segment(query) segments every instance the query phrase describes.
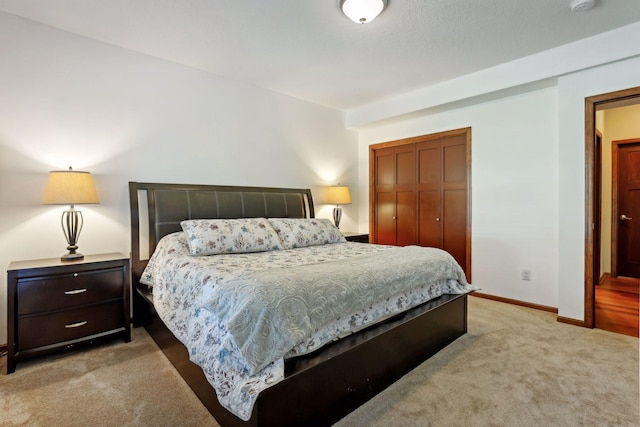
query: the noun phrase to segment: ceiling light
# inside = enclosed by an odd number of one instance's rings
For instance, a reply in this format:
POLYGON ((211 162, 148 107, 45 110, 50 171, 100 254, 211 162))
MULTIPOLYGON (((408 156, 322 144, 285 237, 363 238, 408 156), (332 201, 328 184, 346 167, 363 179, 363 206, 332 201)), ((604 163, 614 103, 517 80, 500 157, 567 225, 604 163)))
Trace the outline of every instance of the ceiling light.
POLYGON ((385 8, 387 5, 387 0, 341 0, 341 8, 344 14, 355 23, 363 24, 368 23, 375 19, 385 8))
POLYGON ((595 4, 595 0, 574 0, 570 3, 570 7, 573 13, 574 12, 580 12, 585 11, 592 8, 595 4))

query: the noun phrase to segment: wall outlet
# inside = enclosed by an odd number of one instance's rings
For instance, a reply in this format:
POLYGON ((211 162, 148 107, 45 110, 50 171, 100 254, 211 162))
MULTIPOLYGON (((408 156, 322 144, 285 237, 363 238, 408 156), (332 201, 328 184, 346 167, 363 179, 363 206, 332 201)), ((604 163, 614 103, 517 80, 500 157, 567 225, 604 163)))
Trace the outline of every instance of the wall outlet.
POLYGON ((525 269, 523 269, 521 273, 522 280, 525 281, 530 281, 531 279, 531 270, 525 269))

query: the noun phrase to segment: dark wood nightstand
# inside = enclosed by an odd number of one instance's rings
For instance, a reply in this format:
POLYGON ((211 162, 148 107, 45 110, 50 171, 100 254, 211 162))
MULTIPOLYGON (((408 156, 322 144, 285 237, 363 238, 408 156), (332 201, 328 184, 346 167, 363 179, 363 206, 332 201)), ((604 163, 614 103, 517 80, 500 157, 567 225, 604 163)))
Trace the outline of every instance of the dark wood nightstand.
POLYGON ((15 372, 16 362, 24 359, 107 337, 121 336, 127 343, 131 340, 130 321, 130 285, 129 258, 120 252, 107 254, 89 255, 78 261, 62 261, 58 258, 12 262, 7 270, 8 334, 7 374, 15 372))
POLYGON ((342 233, 345 237, 347 241, 354 242, 365 243, 369 243, 369 235, 368 233, 348 232, 342 232, 342 233))

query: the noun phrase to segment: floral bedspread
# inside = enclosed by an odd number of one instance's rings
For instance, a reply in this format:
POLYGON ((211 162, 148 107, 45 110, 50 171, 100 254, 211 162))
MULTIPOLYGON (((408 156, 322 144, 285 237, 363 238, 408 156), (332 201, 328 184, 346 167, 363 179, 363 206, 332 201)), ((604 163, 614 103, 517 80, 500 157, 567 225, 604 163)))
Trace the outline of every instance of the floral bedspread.
POLYGON ((256 399, 260 391, 284 379, 284 359, 314 351, 326 343, 347 335, 359 329, 446 293, 464 293, 476 289, 464 282, 464 276, 459 280, 441 280, 436 283, 426 283, 409 290, 395 293, 379 302, 356 309, 313 331, 309 337, 296 345, 282 358, 278 358, 252 376, 224 322, 205 307, 205 301, 215 287, 240 276, 272 269, 290 269, 296 266, 318 264, 350 258, 366 256, 397 249, 393 247, 355 243, 340 243, 287 250, 280 250, 256 253, 191 257, 184 233, 180 232, 166 236, 159 243, 140 281, 153 287, 154 303, 159 316, 179 340, 187 347, 192 361, 202 367, 207 378, 216 391, 220 403, 243 420, 249 420, 256 399))

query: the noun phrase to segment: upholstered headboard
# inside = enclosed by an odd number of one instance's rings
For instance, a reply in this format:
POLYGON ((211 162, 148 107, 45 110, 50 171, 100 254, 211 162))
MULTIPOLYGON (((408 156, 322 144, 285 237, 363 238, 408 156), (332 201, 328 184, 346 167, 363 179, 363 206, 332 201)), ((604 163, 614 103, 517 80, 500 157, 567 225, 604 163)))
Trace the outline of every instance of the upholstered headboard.
POLYGON ((130 182, 129 187, 131 222, 131 231, 132 283, 136 284, 157 244, 162 237, 173 232, 181 230, 180 222, 187 219, 218 219, 260 217, 313 218, 315 213, 310 189, 269 188, 203 185, 171 184, 130 182))

